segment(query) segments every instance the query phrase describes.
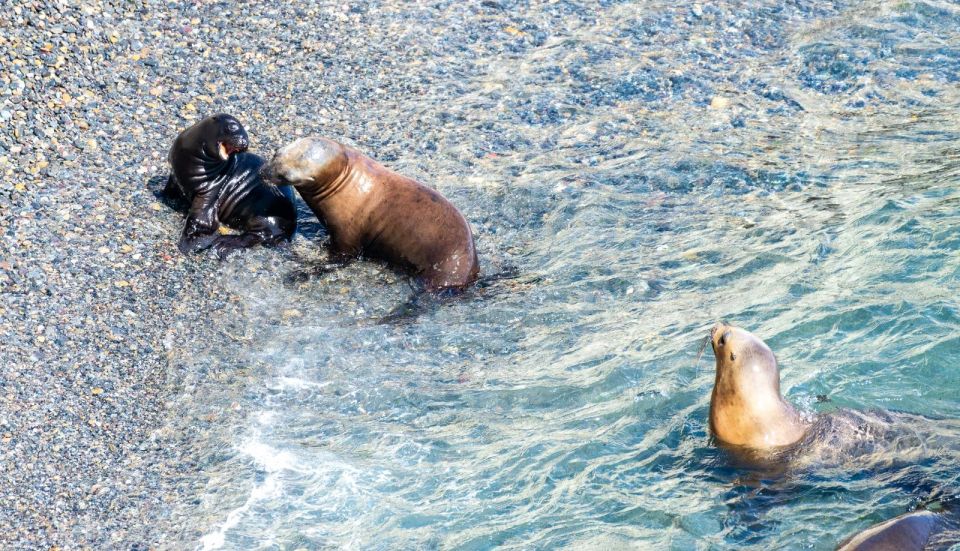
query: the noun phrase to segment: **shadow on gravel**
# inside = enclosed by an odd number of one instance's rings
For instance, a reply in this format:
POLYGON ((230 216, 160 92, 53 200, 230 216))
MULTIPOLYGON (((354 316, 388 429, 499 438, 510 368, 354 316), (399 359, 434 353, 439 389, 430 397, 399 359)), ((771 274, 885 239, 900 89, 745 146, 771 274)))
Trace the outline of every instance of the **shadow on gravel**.
POLYGON ((169 175, 165 174, 151 176, 147 182, 147 187, 156 198, 170 209, 185 215, 190 204, 179 194, 175 195, 166 193, 166 187, 169 175))

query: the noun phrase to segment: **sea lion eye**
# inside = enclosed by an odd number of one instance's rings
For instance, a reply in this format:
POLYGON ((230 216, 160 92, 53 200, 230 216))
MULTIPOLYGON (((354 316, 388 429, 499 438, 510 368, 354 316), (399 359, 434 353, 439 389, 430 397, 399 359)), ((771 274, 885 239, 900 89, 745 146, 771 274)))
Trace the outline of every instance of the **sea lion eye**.
POLYGON ((239 128, 237 124, 235 123, 230 123, 227 128, 228 128, 228 131, 233 132, 239 131, 238 130, 239 128))
POLYGON ((718 341, 719 346, 724 346, 726 341, 726 337, 728 334, 729 333, 724 333, 720 338, 718 341))

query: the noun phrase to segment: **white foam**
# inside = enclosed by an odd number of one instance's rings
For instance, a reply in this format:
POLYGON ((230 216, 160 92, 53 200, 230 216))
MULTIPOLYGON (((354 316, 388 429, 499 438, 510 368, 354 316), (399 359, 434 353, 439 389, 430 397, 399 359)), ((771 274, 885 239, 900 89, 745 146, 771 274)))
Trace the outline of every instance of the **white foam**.
POLYGON ((261 425, 269 425, 273 424, 277 416, 276 411, 266 410, 261 412, 256 415, 257 421, 261 425))
POLYGON ((239 525, 243 516, 255 506, 258 502, 279 496, 283 488, 281 477, 283 471, 291 470, 297 471, 297 464, 296 457, 291 453, 279 450, 261 442, 255 436, 249 439, 240 446, 239 451, 249 456, 257 463, 258 467, 268 473, 263 482, 254 486, 243 505, 229 512, 225 520, 216 530, 201 537, 200 541, 201 547, 204 551, 208 551, 224 548, 227 532, 239 525))
POLYGON ((301 390, 322 388, 329 385, 330 381, 321 382, 317 382, 304 379, 297 377, 277 377, 274 385, 269 388, 275 390, 301 390))

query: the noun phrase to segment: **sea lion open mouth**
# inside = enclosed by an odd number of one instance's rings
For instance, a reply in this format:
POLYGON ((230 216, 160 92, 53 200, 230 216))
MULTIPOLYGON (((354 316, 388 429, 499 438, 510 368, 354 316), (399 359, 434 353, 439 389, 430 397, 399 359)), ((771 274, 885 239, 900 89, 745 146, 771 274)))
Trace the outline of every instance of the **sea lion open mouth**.
POLYGON ((241 143, 218 142, 218 148, 219 154, 222 160, 227 160, 231 154, 247 151, 248 147, 246 143, 240 142, 241 143))

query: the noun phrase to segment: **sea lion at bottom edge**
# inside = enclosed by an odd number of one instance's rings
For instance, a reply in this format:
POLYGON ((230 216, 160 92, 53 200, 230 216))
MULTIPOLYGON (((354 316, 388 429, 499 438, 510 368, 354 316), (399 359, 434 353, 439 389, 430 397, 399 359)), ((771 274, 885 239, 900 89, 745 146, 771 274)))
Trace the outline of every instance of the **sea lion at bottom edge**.
POLYGON ((178 245, 181 252, 186 253, 211 247, 222 257, 234 250, 261 244, 272 245, 291 238, 296 228, 296 211, 291 197, 276 187, 263 181, 259 173, 264 161, 261 157, 247 152, 249 141, 246 131, 235 117, 225 114, 218 114, 201 120, 179 134, 172 145, 168 157, 172 170, 164 193, 170 197, 182 196, 190 205, 178 245), (221 224, 243 231, 240 235, 220 235, 218 230, 221 224))
POLYGON ((926 549, 946 549, 960 542, 960 533, 957 533, 958 523, 953 512, 934 512, 926 510, 917 510, 874 525, 842 542, 837 551, 920 551, 926 549))
POLYGON ((415 274, 429 291, 462 289, 476 281, 479 273, 479 264, 472 232, 467 221, 455 206, 435 190, 412 179, 393 172, 357 150, 322 137, 307 137, 299 139, 280 149, 261 172, 265 180, 281 185, 292 185, 329 231, 334 253, 342 257, 362 256, 381 259, 415 274))

